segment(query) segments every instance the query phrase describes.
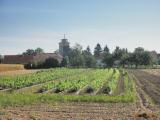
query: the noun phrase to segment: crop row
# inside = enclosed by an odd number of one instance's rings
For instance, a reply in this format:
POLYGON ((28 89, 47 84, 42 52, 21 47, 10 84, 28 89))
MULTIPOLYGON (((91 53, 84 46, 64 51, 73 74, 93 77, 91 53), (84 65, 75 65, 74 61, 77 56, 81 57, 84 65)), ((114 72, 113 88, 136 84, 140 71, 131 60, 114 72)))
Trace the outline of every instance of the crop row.
POLYGON ((56 79, 65 77, 76 74, 80 73, 85 69, 74 69, 60 68, 56 68, 58 69, 43 70, 35 73, 23 75, 15 76, 8 76, 0 77, 0 87, 5 88, 10 88, 17 89, 33 85, 46 82, 53 80, 57 80, 56 79))
POLYGON ((133 79, 129 77, 128 73, 123 74, 117 69, 103 69, 105 70, 99 69, 91 69, 81 72, 79 70, 73 69, 78 73, 70 76, 69 75, 64 79, 59 81, 51 82, 49 85, 48 83, 44 86, 42 87, 46 87, 48 91, 48 89, 52 89, 55 87, 59 87, 64 90, 70 88, 72 88, 72 86, 79 88, 83 88, 88 85, 92 87, 94 90, 98 90, 102 88, 106 88, 109 87, 114 93, 114 91, 117 87, 118 82, 119 83, 118 79, 119 81, 120 76, 123 76, 123 85, 124 89, 123 94, 115 95, 94 94, 93 95, 87 94, 80 95, 66 94, 43 94, 23 93, 22 94, 16 93, 7 93, 9 94, 4 93, 0 93, 0 106, 22 105, 23 105, 35 103, 46 103, 65 102, 135 102, 137 98, 136 95, 136 91, 135 84, 133 79), (85 82, 80 82, 83 81, 85 82))
POLYGON ((46 91, 51 89, 53 93, 54 92, 66 92, 70 93, 71 92, 75 92, 79 90, 80 92, 80 89, 83 93, 83 89, 89 89, 92 91, 90 92, 96 91, 102 87, 100 86, 106 85, 105 88, 109 87, 112 90, 114 90, 117 85, 117 81, 119 80, 119 74, 120 76, 119 70, 115 69, 99 69, 97 70, 90 70, 89 72, 85 72, 78 75, 78 74, 74 76, 71 76, 62 81, 57 81, 46 84, 43 86, 42 87, 40 91, 46 91), (109 84, 106 84, 107 83, 109 84))

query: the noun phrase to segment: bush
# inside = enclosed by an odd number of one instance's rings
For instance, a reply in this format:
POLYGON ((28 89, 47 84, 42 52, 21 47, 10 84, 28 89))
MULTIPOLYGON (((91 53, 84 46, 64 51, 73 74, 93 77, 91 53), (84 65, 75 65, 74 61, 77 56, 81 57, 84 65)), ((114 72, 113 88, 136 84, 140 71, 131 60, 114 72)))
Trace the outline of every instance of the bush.
POLYGON ((59 63, 57 59, 51 58, 47 58, 49 59, 46 59, 43 65, 44 68, 50 68, 59 67, 59 63))
POLYGON ((57 59, 51 58, 49 58, 44 61, 35 61, 31 63, 26 64, 25 67, 25 68, 30 69, 34 69, 47 68, 52 68, 59 67, 59 63, 57 59))

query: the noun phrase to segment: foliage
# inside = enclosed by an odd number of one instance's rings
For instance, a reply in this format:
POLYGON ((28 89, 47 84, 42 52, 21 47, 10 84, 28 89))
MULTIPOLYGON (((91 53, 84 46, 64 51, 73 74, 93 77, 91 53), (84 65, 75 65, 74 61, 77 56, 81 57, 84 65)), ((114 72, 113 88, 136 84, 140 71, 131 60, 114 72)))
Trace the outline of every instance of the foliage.
POLYGON ((85 67, 89 68, 94 67, 95 67, 96 63, 96 61, 90 50, 90 49, 89 45, 86 50, 82 51, 82 54, 84 58, 84 63, 85 67))
POLYGON ((158 63, 160 66, 160 60, 159 58, 158 63))
POLYGON ((105 70, 101 69, 103 70, 89 70, 82 73, 78 75, 66 77, 66 79, 62 81, 52 82, 44 85, 42 88, 46 90, 54 88, 58 88, 62 91, 64 91, 70 89, 78 89, 76 90, 84 88, 85 86, 89 86, 93 87, 94 90, 98 89, 99 87, 103 85, 103 83, 107 81, 111 76, 113 72, 113 71, 111 68, 110 70, 106 69, 105 70))
POLYGON ((27 49, 26 52, 23 52, 23 55, 34 55, 35 53, 36 52, 32 49, 27 49))
POLYGON ((43 70, 39 72, 26 75, 14 76, 8 76, 0 77, 0 87, 5 88, 9 88, 18 89, 20 88, 29 86, 37 84, 42 83, 49 81, 58 79, 59 78, 66 77, 64 76, 70 75, 81 72, 83 70, 81 69, 75 69, 77 70, 72 69, 60 68, 55 68, 57 69, 44 70, 43 72, 43 70))
POLYGON ((65 56, 62 60, 60 66, 63 67, 67 67, 69 64, 69 60, 68 56, 65 56))
POLYGON ((103 54, 110 54, 110 51, 107 45, 104 47, 103 54))
POLYGON ((120 78, 120 74, 119 70, 115 69, 115 71, 111 79, 108 83, 108 85, 111 90, 111 92, 114 92, 117 86, 118 82, 120 78))
POLYGON ((112 54, 104 54, 103 58, 103 62, 105 65, 105 67, 112 67, 114 63, 114 59, 112 54))
POLYGON ((101 53, 102 53, 102 49, 100 44, 98 43, 94 49, 94 56, 96 57, 100 57, 101 53))
POLYGON ((43 68, 54 68, 59 66, 59 63, 57 59, 52 58, 48 58, 48 60, 47 58, 43 64, 43 68))
POLYGON ((152 63, 152 59, 149 52, 144 50, 144 48, 138 47, 138 49, 137 47, 133 53, 133 59, 134 63, 136 66, 137 67, 139 65, 150 65, 152 63))
POLYGON ((36 55, 34 54, 44 53, 44 50, 43 49, 38 47, 39 48, 34 49, 36 50, 31 49, 27 49, 26 51, 21 54, 25 55, 36 55))
POLYGON ((34 50, 36 54, 43 53, 44 53, 44 50, 43 49, 38 47, 39 48, 37 48, 34 50))
POLYGON ((69 62, 70 66, 76 67, 80 67, 84 66, 84 58, 82 54, 81 55, 81 50, 79 48, 76 48, 72 49, 69 55, 69 60, 70 64, 69 62))
MULTIPOLYGON (((74 88, 77 88, 74 90, 82 89, 89 85, 93 92, 98 90, 101 86, 106 85, 113 91, 116 89, 118 83, 119 77, 121 72, 117 69, 85 69, 87 70, 81 69, 71 69, 61 68, 63 69, 56 68, 58 69, 54 69, 43 71, 39 71, 41 72, 25 75, 21 75, 17 77, 5 77, 0 79, 0 85, 3 86, 13 88, 15 89, 20 88, 27 86, 33 85, 38 83, 42 83, 53 80, 44 86, 42 87, 47 87, 46 90, 56 87, 66 91, 66 90, 70 90, 74 88)), ((5 106, 25 105, 29 104, 42 103, 66 102, 115 102, 113 103, 120 102, 133 102, 136 100, 135 87, 133 80, 129 78, 128 73, 127 73, 125 74, 124 75, 124 87, 125 85, 124 93, 120 95, 115 96, 111 95, 97 94, 91 95, 85 94, 81 95, 77 95, 69 94, 71 95, 59 94, 43 94, 21 93, 15 93, 13 92, 12 94, 8 93, 0 93, 0 106, 4 107, 5 106)))

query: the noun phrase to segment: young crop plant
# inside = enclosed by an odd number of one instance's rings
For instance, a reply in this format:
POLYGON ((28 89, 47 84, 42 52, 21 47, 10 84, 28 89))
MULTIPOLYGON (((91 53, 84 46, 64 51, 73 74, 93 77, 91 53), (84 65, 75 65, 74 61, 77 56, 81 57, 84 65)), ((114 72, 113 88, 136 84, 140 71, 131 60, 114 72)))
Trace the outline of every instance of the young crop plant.
POLYGON ((62 81, 53 82, 43 86, 43 87, 48 89, 57 88, 61 90, 62 91, 64 91, 70 89, 75 89, 77 90, 82 88, 86 85, 90 83, 91 81, 95 79, 95 76, 97 72, 97 70, 90 70, 86 72, 83 72, 83 73, 68 77, 64 80, 62 81))
POLYGON ((133 80, 133 79, 130 78, 127 72, 125 72, 124 81, 124 96, 123 94, 124 99, 125 99, 132 102, 136 101, 137 97, 136 96, 136 89, 135 84, 133 80))
POLYGON ((118 69, 114 69, 114 73, 111 79, 108 83, 108 87, 109 87, 111 91, 110 92, 111 95, 115 90, 117 86, 118 82, 120 78, 120 71, 118 69))
POLYGON ((99 71, 99 74, 97 74, 96 78, 91 84, 92 87, 93 85, 93 88, 97 90, 99 88, 109 81, 110 77, 111 78, 113 74, 113 69, 109 69, 108 71, 108 69, 104 69, 104 70, 99 71))
POLYGON ((43 83, 41 90, 44 94, 26 93, 15 93, 17 92, 9 93, 0 93, 0 106, 17 105, 23 105, 35 103, 41 103, 68 102, 115 102, 113 103, 122 102, 134 102, 136 99, 135 85, 134 81, 130 78, 129 77, 127 72, 126 71, 123 77, 124 77, 124 89, 123 94, 116 95, 112 94, 111 96, 108 92, 111 90, 111 91, 115 91, 116 88, 120 77, 121 73, 118 69, 86 69, 88 70, 80 69, 69 69, 64 68, 60 69, 53 69, 32 74, 28 75, 30 76, 25 75, 19 76, 12 79, 14 82, 11 82, 9 78, 9 80, 4 82, 0 81, 1 85, 5 83, 7 87, 9 85, 14 87, 19 85, 21 87, 28 85, 30 85, 31 81, 33 85, 40 81, 41 82, 47 77, 49 82, 43 83), (48 91, 56 93, 60 93, 58 94, 48 94, 49 92, 48 91), (24 79, 20 78, 23 76, 24 79), (54 78, 59 78, 57 79, 52 79, 54 78), (19 81, 19 83, 15 83, 18 81, 19 81), (42 77, 43 79, 40 78, 42 77), (82 94, 77 94, 80 93, 82 94))
POLYGON ((83 71, 83 69, 75 69, 59 68, 55 68, 57 69, 53 69, 41 71, 36 73, 23 75, 15 76, 9 76, 1 77, 0 80, 0 87, 5 88, 3 89, 8 88, 17 89, 25 87, 30 86, 37 84, 42 83, 53 80, 57 80, 56 79, 65 77, 79 73, 83 71))
POLYGON ((95 70, 90 70, 86 72, 79 74, 78 74, 74 76, 67 77, 66 79, 62 81, 58 81, 52 82, 43 86, 42 89, 48 90, 51 89, 59 89, 59 91, 64 91, 68 92, 75 91, 73 92, 83 89, 85 89, 87 86, 93 89, 93 90, 97 90, 101 85, 111 77, 113 73, 113 69, 107 70, 109 69, 97 69, 95 70))

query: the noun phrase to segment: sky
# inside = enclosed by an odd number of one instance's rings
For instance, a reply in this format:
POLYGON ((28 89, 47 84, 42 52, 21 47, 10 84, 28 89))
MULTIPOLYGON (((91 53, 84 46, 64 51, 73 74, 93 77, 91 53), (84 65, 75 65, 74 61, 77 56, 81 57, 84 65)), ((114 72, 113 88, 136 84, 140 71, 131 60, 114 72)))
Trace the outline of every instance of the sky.
POLYGON ((84 50, 89 44, 93 52, 93 50, 97 43, 101 43, 102 49, 106 44, 112 52, 117 45, 123 48, 128 48, 129 51, 133 51, 137 47, 143 47, 147 50, 155 50, 160 53, 160 0, 0 0, 0 54, 19 54, 23 52, 27 49, 34 49, 38 47, 43 48, 45 52, 53 52, 59 48, 58 44, 61 40, 63 38, 63 34, 66 34, 66 37, 70 43, 70 46, 74 46, 76 42, 77 43, 81 44, 84 50))

